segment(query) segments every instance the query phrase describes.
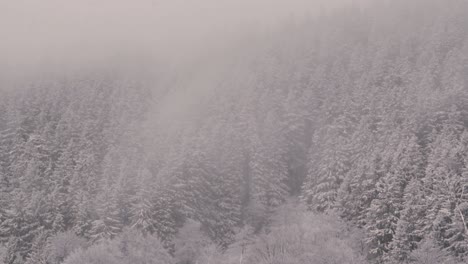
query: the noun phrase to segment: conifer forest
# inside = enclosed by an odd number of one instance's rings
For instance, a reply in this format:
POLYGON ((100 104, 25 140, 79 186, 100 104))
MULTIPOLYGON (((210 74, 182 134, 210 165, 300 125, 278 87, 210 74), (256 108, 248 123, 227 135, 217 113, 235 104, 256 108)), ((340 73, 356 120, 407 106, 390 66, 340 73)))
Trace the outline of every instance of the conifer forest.
MULTIPOLYGON (((241 20, 241 16, 261 17, 274 3, 265 1, 246 12, 210 10, 205 17, 182 16, 194 29, 205 18, 217 14, 220 31, 210 33, 174 27, 167 32, 135 30, 150 27, 149 10, 132 9, 139 1, 105 1, 106 11, 92 1, 84 0, 80 8, 60 16, 60 8, 44 11, 48 1, 0 1, 0 35, 17 37, 0 44, 0 263, 9 264, 411 264, 468 264, 468 0, 407 0, 331 1, 301 14, 286 15, 265 24, 253 22, 242 28, 223 26, 223 19, 241 20), (4 24, 18 16, 13 7, 21 4, 26 17, 41 9, 56 24, 38 21, 4 24), (116 19, 104 16, 81 28, 65 22, 94 10, 98 14, 116 13, 116 19), (126 38, 110 38, 109 42, 91 41, 116 35, 126 29, 126 38), (116 25, 87 34, 104 23, 116 25), (172 36, 180 42, 163 42, 172 36), (136 16, 121 18, 132 11, 136 16)), ((183 2, 179 5, 200 6, 203 1, 183 2)), ((206 0, 206 6, 232 3, 206 0)))

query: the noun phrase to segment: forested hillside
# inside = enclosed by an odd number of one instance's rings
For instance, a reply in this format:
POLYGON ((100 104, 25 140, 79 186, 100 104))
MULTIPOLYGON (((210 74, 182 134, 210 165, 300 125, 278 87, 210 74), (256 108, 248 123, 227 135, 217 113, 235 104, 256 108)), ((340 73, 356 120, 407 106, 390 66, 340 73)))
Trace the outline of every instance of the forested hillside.
POLYGON ((460 0, 398 0, 374 2, 366 6, 351 5, 334 9, 317 16, 286 20, 279 29, 246 35, 234 45, 185 64, 129 67, 116 65, 63 74, 54 72, 18 81, 2 83, 0 102, 0 260, 4 264, 173 263, 185 264, 198 263, 295 264, 318 263, 465 263, 468 259, 468 2, 460 0))

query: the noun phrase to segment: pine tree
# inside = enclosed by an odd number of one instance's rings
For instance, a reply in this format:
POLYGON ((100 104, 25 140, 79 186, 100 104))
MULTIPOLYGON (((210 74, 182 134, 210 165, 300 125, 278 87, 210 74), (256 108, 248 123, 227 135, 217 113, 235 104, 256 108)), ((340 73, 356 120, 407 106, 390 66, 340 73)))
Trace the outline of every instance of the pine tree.
POLYGON ((316 155, 317 157, 309 163, 308 176, 304 185, 303 198, 309 206, 317 210, 322 211, 335 207, 338 194, 340 188, 345 179, 347 174, 350 169, 350 159, 351 155, 348 138, 350 136, 348 118, 343 116, 337 118, 334 123, 326 129, 316 133, 314 146, 310 150, 316 152, 319 146, 319 151, 316 155))
POLYGON ((172 191, 165 189, 164 186, 159 186, 156 190, 157 194, 153 197, 152 201, 151 214, 151 221, 155 232, 162 241, 164 246, 169 249, 169 251, 173 252, 173 241, 174 237, 177 232, 178 225, 180 225, 180 219, 178 219, 179 215, 176 206, 176 202, 173 197, 172 191))
POLYGON ((307 165, 308 153, 310 146, 311 140, 309 136, 311 132, 311 112, 307 106, 307 100, 311 100, 303 90, 306 84, 303 76, 298 73, 296 77, 294 85, 299 86, 290 90, 287 98, 284 103, 285 113, 284 130, 285 138, 287 142, 287 151, 286 156, 288 159, 287 163, 289 176, 288 181, 289 190, 294 194, 300 193, 302 184, 307 174, 307 165))
MULTIPOLYGON (((133 199, 135 196, 136 188, 136 184, 137 179, 134 175, 136 174, 135 170, 131 166, 131 164, 124 164, 125 161, 121 160, 122 165, 117 173, 116 186, 116 195, 117 203, 119 206, 119 218, 122 225, 130 225, 131 221, 132 214, 131 209, 135 201, 133 199)), ((130 158, 128 158, 127 161, 129 163, 130 158)))
POLYGON ((395 141, 391 145, 397 145, 392 154, 391 163, 389 170, 384 177, 381 178, 377 184, 377 196, 371 203, 371 207, 367 210, 366 229, 368 232, 367 242, 370 248, 370 252, 372 256, 380 259, 389 260, 390 245, 393 240, 403 208, 404 202, 404 192, 411 179, 420 179, 422 174, 422 156, 416 137, 404 131, 397 131, 395 141))
POLYGON ((77 190, 77 191, 73 198, 74 203, 72 209, 72 229, 75 233, 77 235, 81 237, 87 238, 91 238, 91 230, 93 227, 93 221, 94 219, 92 213, 91 215, 92 208, 89 195, 85 192, 81 190, 77 190))
POLYGON ((15 198, 16 202, 8 212, 6 219, 0 224, 0 231, 3 237, 9 237, 8 248, 9 254, 7 254, 10 259, 8 263, 13 263, 14 259, 26 259, 31 252, 33 241, 40 231, 39 223, 32 213, 34 212, 26 211, 24 206, 25 202, 23 194, 18 194, 15 198))
POLYGON ((46 250, 47 243, 48 233, 44 231, 42 231, 36 236, 32 245, 31 253, 27 259, 25 263, 26 264, 45 264, 47 263, 46 250))
POLYGON ((289 190, 287 185, 288 177, 288 173, 287 164, 285 158, 285 151, 284 138, 278 125, 279 120, 274 112, 270 112, 267 116, 262 128, 252 136, 252 148, 250 158, 250 170, 252 182, 252 198, 262 206, 264 211, 268 213, 273 209, 283 203, 289 194, 289 190))
POLYGON ((466 234, 463 222, 464 214, 459 211, 459 205, 464 203, 463 193, 465 182, 463 175, 463 156, 465 152, 463 145, 462 126, 460 123, 460 114, 454 107, 446 113, 447 118, 443 120, 439 131, 434 137, 434 139, 430 146, 431 150, 426 171, 425 184, 428 189, 428 201, 432 202, 428 210, 428 218, 433 221, 432 226, 433 235, 439 245, 450 250, 456 255, 462 257, 468 252, 466 234))
POLYGON ((372 201, 375 197, 374 189, 375 185, 376 177, 374 168, 379 154, 375 149, 378 145, 374 144, 375 138, 369 129, 368 118, 363 117, 352 136, 350 145, 352 165, 345 178, 338 192, 337 202, 340 215, 345 219, 355 222, 362 222, 362 217, 372 201))
POLYGON ((19 251, 17 249, 18 242, 18 238, 16 237, 10 237, 7 244, 6 245, 7 250, 5 254, 3 260, 2 258, 3 263, 8 264, 20 264, 24 263, 24 259, 21 255, 19 251))
POLYGON ((135 201, 132 206, 131 211, 131 227, 140 230, 144 234, 151 234, 155 233, 155 225, 153 217, 152 219, 153 210, 153 206, 152 202, 154 197, 152 192, 153 188, 151 173, 147 170, 141 168, 138 179, 140 183, 134 199, 135 201))
POLYGON ((413 178, 405 189, 403 208, 401 215, 398 221, 393 239, 389 246, 391 250, 390 255, 390 259, 398 263, 402 263, 409 260, 412 251, 418 247, 418 243, 425 237, 428 232, 427 228, 429 225, 426 220, 426 206, 424 198, 424 191, 421 179, 413 178))
MULTIPOLYGON (((61 229, 67 229, 72 226, 73 212, 72 213, 74 195, 73 197, 73 191, 80 191, 78 190, 71 190, 71 186, 73 178, 76 172, 75 169, 76 162, 74 158, 76 145, 72 140, 62 152, 58 159, 53 172, 51 176, 52 190, 49 195, 49 202, 52 204, 54 217, 54 223, 59 223, 56 221, 60 221, 61 229)), ((78 187, 77 185, 72 187, 78 187)), ((58 228, 57 224, 55 228, 58 228)))
POLYGON ((92 224, 92 228, 90 231, 90 236, 94 241, 98 241, 104 239, 109 239, 114 237, 122 231, 122 225, 121 221, 119 217, 119 210, 116 198, 115 190, 110 186, 102 186, 102 193, 100 193, 97 199, 97 207, 98 219, 94 220, 92 224))

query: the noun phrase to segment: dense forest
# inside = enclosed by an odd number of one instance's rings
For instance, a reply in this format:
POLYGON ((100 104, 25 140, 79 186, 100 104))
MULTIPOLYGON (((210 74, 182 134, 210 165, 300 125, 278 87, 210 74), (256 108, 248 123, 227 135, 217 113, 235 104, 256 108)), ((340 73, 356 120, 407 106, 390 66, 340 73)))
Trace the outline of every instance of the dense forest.
POLYGON ((2 83, 0 105, 0 262, 7 264, 114 264, 121 263, 190 264, 251 263, 264 264, 347 263, 465 263, 468 259, 468 2, 460 0, 397 0, 375 2, 366 6, 350 5, 309 17, 285 20, 280 28, 256 34, 247 34, 228 48, 185 64, 126 65, 124 60, 111 66, 66 73, 52 71, 18 81, 2 83))

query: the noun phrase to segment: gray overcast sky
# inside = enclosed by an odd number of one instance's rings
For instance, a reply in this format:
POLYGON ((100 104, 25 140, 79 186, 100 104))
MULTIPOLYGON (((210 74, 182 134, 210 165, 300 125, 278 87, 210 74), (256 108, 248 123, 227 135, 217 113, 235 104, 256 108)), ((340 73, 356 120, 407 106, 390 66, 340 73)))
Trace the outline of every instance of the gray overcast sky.
POLYGON ((329 0, 0 0, 0 66, 19 69, 24 67, 53 62, 60 64, 89 63, 119 54, 137 53, 142 54, 167 54, 196 52, 196 47, 205 47, 223 38, 228 34, 241 31, 248 25, 270 24, 292 14, 302 15, 308 11, 313 13, 320 6, 319 2, 325 2, 327 6, 332 2, 343 2, 348 0, 333 1, 329 0))

